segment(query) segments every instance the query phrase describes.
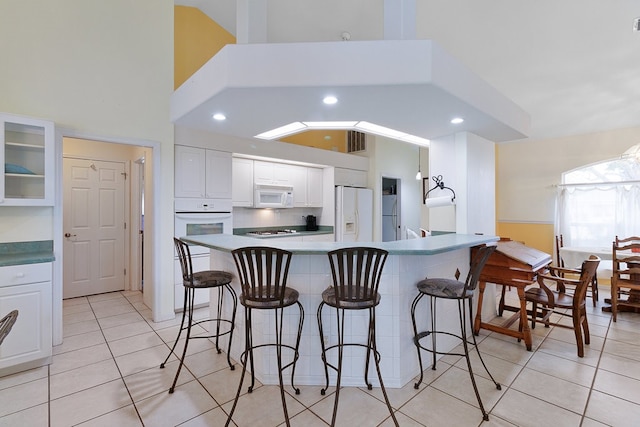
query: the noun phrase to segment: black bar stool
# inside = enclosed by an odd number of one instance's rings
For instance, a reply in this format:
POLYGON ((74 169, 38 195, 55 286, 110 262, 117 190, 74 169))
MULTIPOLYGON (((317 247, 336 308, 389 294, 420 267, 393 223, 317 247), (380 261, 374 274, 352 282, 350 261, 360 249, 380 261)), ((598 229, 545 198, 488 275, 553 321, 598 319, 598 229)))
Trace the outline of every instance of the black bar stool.
POLYGON ((294 289, 287 287, 287 279, 292 253, 281 249, 266 247, 245 247, 234 250, 232 254, 236 264, 242 291, 239 302, 245 307, 245 351, 239 356, 243 368, 236 396, 225 425, 228 426, 232 419, 241 391, 246 370, 247 356, 249 360, 251 373, 251 384, 248 389, 249 394, 253 390, 255 383, 255 376, 253 350, 262 347, 276 347, 279 381, 281 396, 286 425, 290 425, 286 403, 282 372, 292 365, 291 384, 296 394, 300 394, 300 389, 295 387, 294 380, 296 363, 299 357, 299 350, 304 318, 304 310, 299 301, 299 293, 294 289), (252 334, 252 309, 265 310, 275 310, 276 342, 254 345, 252 334), (297 304, 300 313, 296 341, 295 345, 282 344, 284 308, 297 304), (283 366, 282 361, 282 348, 293 350, 293 357, 292 361, 283 366))
POLYGON ((396 427, 398 423, 390 403, 384 386, 379 364, 380 356, 376 346, 375 327, 375 307, 380 303, 380 295, 378 291, 382 271, 388 254, 385 250, 367 247, 351 247, 332 251, 328 253, 333 279, 333 286, 325 290, 322 294, 322 300, 317 311, 317 316, 322 353, 321 357, 325 367, 326 386, 320 391, 323 396, 329 385, 328 367, 337 371, 337 379, 333 413, 331 425, 335 426, 338 407, 344 346, 360 346, 366 348, 364 379, 369 391, 373 388, 368 379, 369 360, 372 352, 382 392, 389 411, 396 427), (368 310, 369 314, 368 335, 367 343, 344 343, 344 326, 345 310, 368 310), (338 332, 338 344, 325 347, 322 323, 322 310, 325 305, 336 308, 338 332), (327 361, 326 352, 334 348, 338 348, 338 366, 333 365, 327 361))
POLYGON ((184 301, 181 325, 174 343, 167 357, 159 368, 163 368, 176 347, 182 331, 186 329, 186 339, 179 366, 169 393, 173 393, 186 356, 188 344, 190 339, 216 338, 215 344, 218 353, 222 353, 219 347, 219 337, 229 335, 227 355, 227 360, 231 370, 235 368, 230 359, 230 353, 237 306, 237 296, 230 284, 233 278, 231 274, 225 271, 209 270, 193 272, 190 250, 187 244, 174 237, 174 243, 182 270, 184 293, 184 301), (209 318, 193 322, 193 312, 194 298, 196 289, 204 289, 207 288, 218 288, 218 302, 216 318, 209 318), (205 322, 216 322, 216 333, 204 336, 191 336, 191 327, 205 322), (233 305, 232 318, 227 320, 222 317, 224 290, 227 290, 231 297, 233 305), (221 331, 221 323, 229 324, 229 328, 221 331), (185 327, 185 320, 188 321, 185 327))
MULTIPOLYGON (((465 282, 461 282, 457 280, 443 278, 424 279, 417 284, 419 293, 412 303, 411 311, 414 333, 414 342, 417 348, 420 371, 420 379, 413 385, 417 390, 423 378, 423 368, 420 349, 433 353, 433 362, 432 369, 436 370, 436 355, 456 355, 465 357, 474 391, 485 421, 489 421, 489 416, 485 410, 476 384, 469 356, 466 320, 468 319, 471 332, 473 328, 473 309, 472 304, 474 291, 477 285, 480 274, 488 258, 495 250, 497 246, 484 246, 479 248, 471 263, 470 269, 465 282), (457 301, 460 326, 460 335, 436 329, 436 300, 439 298, 457 301), (418 333, 415 314, 418 303, 425 296, 429 296, 431 305, 431 330, 418 333), (465 353, 437 352, 436 347, 436 334, 443 334, 458 337, 462 342, 465 353), (432 344, 430 349, 420 344, 420 340, 431 335, 432 344), (468 302, 469 310, 468 317, 465 302, 468 302)), ((478 349, 475 335, 471 333, 475 349, 484 368, 498 390, 501 390, 501 385, 497 383, 487 368, 478 349)), ((456 279, 458 278, 460 272, 456 272, 456 279)))

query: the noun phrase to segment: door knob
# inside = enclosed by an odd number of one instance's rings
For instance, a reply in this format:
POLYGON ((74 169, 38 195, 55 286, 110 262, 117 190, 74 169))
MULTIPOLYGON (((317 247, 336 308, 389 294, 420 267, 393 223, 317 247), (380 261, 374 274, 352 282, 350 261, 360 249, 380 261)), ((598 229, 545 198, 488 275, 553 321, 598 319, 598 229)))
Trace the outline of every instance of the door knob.
POLYGON ((65 233, 64 236, 66 238, 72 237, 76 237, 77 235, 75 234, 65 233))

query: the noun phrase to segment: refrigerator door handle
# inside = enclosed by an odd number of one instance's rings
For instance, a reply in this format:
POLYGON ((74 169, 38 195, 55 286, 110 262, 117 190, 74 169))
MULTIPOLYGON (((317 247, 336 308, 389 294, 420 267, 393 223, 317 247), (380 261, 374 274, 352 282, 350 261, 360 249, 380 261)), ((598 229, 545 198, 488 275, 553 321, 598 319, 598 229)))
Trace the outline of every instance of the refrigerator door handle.
POLYGON ((354 223, 355 221, 355 241, 359 241, 359 212, 356 207, 355 214, 355 218, 354 223))

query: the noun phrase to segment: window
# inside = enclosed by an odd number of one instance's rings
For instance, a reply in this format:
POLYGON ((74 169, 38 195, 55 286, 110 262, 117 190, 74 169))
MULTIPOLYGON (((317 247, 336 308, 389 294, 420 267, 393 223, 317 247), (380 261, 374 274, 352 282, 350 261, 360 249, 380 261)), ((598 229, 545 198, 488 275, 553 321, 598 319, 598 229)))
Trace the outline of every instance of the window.
POLYGON ((565 245, 584 247, 608 247, 616 236, 628 236, 640 234, 640 159, 629 154, 635 146, 619 158, 589 165, 563 173, 557 200, 556 234, 563 234, 565 245))

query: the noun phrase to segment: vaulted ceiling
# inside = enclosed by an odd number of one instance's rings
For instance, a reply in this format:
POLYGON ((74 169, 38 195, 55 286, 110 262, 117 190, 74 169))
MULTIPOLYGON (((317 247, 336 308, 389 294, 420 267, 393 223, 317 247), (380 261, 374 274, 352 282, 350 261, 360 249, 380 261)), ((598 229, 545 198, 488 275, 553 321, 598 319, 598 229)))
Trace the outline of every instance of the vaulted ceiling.
MULTIPOLYGON (((640 126, 640 33, 632 31, 634 18, 640 17, 640 3, 636 0, 539 0, 532 2, 505 0, 446 0, 420 0, 416 2, 416 39, 433 39, 450 54, 532 116, 529 140, 640 126)), ((346 30, 355 41, 383 39, 384 0, 267 0, 267 38, 269 43, 340 41, 346 30)), ((236 32, 236 0, 176 0, 176 4, 198 7, 232 34, 236 32)))

